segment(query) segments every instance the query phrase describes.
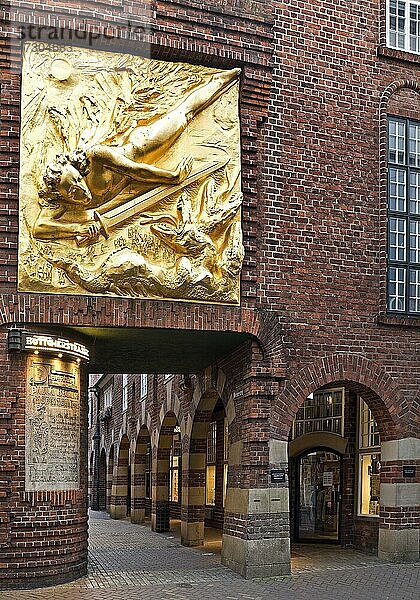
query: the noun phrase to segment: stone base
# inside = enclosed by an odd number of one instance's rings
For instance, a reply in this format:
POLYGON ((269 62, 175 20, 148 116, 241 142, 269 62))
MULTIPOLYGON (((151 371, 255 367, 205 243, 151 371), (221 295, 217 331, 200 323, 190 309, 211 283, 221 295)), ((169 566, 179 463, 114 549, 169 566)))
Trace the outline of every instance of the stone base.
POLYGON ((384 529, 379 529, 378 557, 384 559, 397 562, 418 562, 420 557, 419 553, 420 533, 420 529, 404 529, 400 530, 384 529))
POLYGON ((127 510, 126 506, 120 506, 112 505, 111 503, 110 507, 109 512, 111 518, 116 519, 125 519, 127 515, 127 510))
POLYGON ((248 540, 224 534, 223 536, 222 557, 222 563, 247 579, 288 575, 291 573, 290 561, 290 538, 280 538, 248 540))
POLYGON ((181 520, 181 541, 182 545, 190 547, 194 547, 203 545, 204 541, 204 522, 189 523, 181 520))
POLYGON ((135 524, 140 524, 144 523, 145 519, 145 509, 132 509, 131 511, 130 518, 131 522, 135 524))
POLYGON ((34 572, 29 572, 28 577, 24 577, 18 573, 7 572, 7 580, 0 576, 0 590, 20 589, 24 590, 54 586, 72 582, 82 577, 87 576, 87 558, 79 564, 73 566, 68 572, 56 574, 54 575, 50 574, 42 576, 34 572))

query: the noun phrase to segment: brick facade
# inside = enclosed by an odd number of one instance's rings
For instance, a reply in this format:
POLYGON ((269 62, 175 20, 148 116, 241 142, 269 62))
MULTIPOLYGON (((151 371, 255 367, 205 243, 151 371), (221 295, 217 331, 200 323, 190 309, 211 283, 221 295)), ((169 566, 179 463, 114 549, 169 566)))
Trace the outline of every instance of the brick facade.
MULTIPOLYGON (((373 549, 378 542, 381 555, 406 559, 398 548, 416 546, 418 507, 410 505, 414 481, 402 479, 402 465, 415 465, 414 438, 418 437, 420 318, 389 315, 386 310, 387 211, 386 184, 386 115, 391 113, 418 119, 420 103, 419 56, 385 48, 385 0, 349 3, 345 0, 274 2, 238 0, 123 2, 45 2, 36 9, 18 0, 0 9, 1 118, 0 123, 0 226, 2 234, 0 277, 0 460, 2 467, 0 491, 0 585, 35 585, 75 578, 86 571, 86 475, 93 447, 81 446, 81 489, 64 493, 24 492, 25 355, 7 352, 7 331, 13 327, 71 334, 92 347, 91 373, 100 370, 95 364, 96 334, 81 327, 149 329, 172 330, 243 333, 247 340, 194 377, 192 386, 150 375, 148 400, 140 403, 136 376, 128 379, 135 387, 129 414, 118 412, 101 422, 97 448, 106 449, 107 472, 90 496, 102 506, 105 486, 108 507, 124 507, 124 477, 143 425, 151 435, 153 495, 145 504, 155 522, 163 522, 167 477, 157 464, 167 462, 161 427, 169 438, 176 424, 181 428, 184 489, 180 507, 185 543, 201 541, 201 509, 190 498, 202 498, 203 435, 199 433, 197 414, 211 413, 219 397, 229 422, 230 451, 227 500, 224 509, 224 562, 247 577, 285 573, 289 567, 288 483, 270 484, 270 469, 287 469, 287 445, 291 425, 300 405, 311 392, 326 385, 344 385, 349 396, 362 395, 375 416, 383 443, 382 504, 379 524, 353 518, 351 491, 344 500, 343 543, 373 549), (103 35, 95 41, 96 48, 134 53, 141 47, 124 25, 141 26, 148 22, 140 51, 162 60, 183 61, 221 68, 241 67, 240 109, 242 144, 243 225, 245 257, 241 278, 240 308, 172 302, 17 293, 18 192, 20 113, 20 28, 24 22, 42 26, 48 18, 52 26, 105 33, 124 30, 118 39, 103 35), (125 457, 119 457, 123 436, 128 449, 125 457), (401 506, 394 498, 406 495, 401 506)), ((355 481, 350 445, 344 459, 348 480, 355 481)), ((87 380, 84 376, 81 421, 85 423, 87 380)), ((114 377, 115 397, 120 396, 121 377, 114 377)), ((349 444, 354 444, 355 431, 348 432, 349 444)), ((133 507, 142 518, 141 502, 133 507)), ((142 481, 140 465, 134 481, 142 481)))

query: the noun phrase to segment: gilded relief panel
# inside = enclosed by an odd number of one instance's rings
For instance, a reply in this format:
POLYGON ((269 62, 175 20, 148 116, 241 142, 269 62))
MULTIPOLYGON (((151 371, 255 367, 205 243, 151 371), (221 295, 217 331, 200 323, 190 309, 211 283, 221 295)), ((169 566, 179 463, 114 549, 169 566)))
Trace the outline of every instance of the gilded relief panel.
POLYGON ((65 46, 59 54, 48 46, 30 42, 25 44, 23 61, 20 191, 19 291, 172 299, 239 304, 239 283, 243 255, 241 213, 240 129, 238 111, 239 69, 219 70, 181 63, 173 63, 65 46))
POLYGON ((25 491, 42 491, 79 489, 80 452, 80 390, 79 367, 76 362, 65 362, 55 358, 30 356, 27 365, 27 395, 25 421, 25 491))

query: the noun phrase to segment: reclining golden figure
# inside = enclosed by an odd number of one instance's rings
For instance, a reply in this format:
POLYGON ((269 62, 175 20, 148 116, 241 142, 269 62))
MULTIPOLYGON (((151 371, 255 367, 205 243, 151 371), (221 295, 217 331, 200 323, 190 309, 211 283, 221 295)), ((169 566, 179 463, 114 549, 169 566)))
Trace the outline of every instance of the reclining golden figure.
POLYGON ((157 186, 181 184, 190 174, 193 167, 192 156, 185 156, 173 170, 158 167, 154 164, 163 157, 165 153, 179 137, 193 118, 213 102, 239 78, 240 68, 214 74, 208 82, 191 91, 184 100, 163 116, 150 124, 137 126, 130 132, 122 145, 112 146, 101 144, 57 156, 55 161, 47 165, 43 178, 45 187, 39 194, 40 212, 32 229, 33 236, 38 240, 73 239, 80 245, 94 243, 107 234, 100 216, 96 210, 106 204, 107 210, 117 207, 127 200, 121 192, 133 181, 140 183, 137 191, 139 195, 157 186))

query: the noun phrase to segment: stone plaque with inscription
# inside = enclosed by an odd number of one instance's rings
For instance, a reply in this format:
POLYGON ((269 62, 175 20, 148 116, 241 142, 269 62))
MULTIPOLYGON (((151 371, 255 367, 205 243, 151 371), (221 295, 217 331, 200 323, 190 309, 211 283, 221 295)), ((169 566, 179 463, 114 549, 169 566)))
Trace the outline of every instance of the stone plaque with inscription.
POLYGON ((80 386, 79 365, 75 362, 68 362, 55 358, 33 356, 28 358, 27 371, 27 396, 25 426, 25 487, 26 491, 53 491, 79 489, 80 447, 80 386))

